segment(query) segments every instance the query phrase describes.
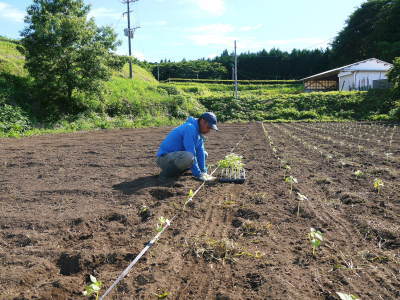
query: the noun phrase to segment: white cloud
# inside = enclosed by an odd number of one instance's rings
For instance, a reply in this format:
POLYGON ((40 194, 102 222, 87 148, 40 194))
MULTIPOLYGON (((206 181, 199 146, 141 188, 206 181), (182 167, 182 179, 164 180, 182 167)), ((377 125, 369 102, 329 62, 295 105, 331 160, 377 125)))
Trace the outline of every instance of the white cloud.
POLYGON ((135 51, 134 49, 133 53, 133 57, 134 57, 142 61, 144 61, 146 59, 145 54, 139 51, 135 51))
POLYGON ((329 41, 319 38, 308 38, 306 37, 290 39, 277 39, 273 40, 261 39, 255 36, 248 35, 249 31, 260 29, 262 25, 236 27, 229 24, 209 24, 211 25, 206 25, 187 29, 186 32, 190 33, 185 37, 198 46, 214 46, 219 47, 232 48, 234 40, 238 40, 238 49, 242 51, 255 51, 263 49, 263 48, 268 49, 276 47, 285 50, 289 50, 295 48, 317 48, 326 47, 329 41))
POLYGON ((25 12, 22 11, 14 7, 9 4, 4 2, 0 2, 0 18, 2 19, 6 19, 17 22, 23 22, 24 20, 25 12))
POLYGON ((235 29, 234 26, 227 24, 212 24, 208 25, 202 26, 188 29, 187 31, 194 33, 187 36, 187 38, 193 42, 196 45, 202 46, 217 45, 219 46, 231 44, 235 38, 229 35, 236 30, 235 29))
POLYGON ((263 25, 261 24, 257 24, 259 25, 251 26, 243 26, 239 28, 239 31, 244 32, 252 31, 257 30, 263 27, 263 25))
MULTIPOLYGON (((132 56, 142 61, 147 59, 144 53, 140 51, 134 50, 133 51, 132 56)), ((121 47, 120 48, 119 47, 115 53, 119 55, 127 56, 128 54, 128 50, 121 47)))
POLYGON ((122 17, 122 13, 117 11, 112 10, 105 8, 101 7, 99 8, 91 9, 88 16, 90 18, 94 17, 95 18, 110 18, 118 20, 118 19, 122 17))
POLYGON ((225 11, 225 0, 187 0, 184 2, 189 2, 196 5, 198 8, 212 15, 219 16, 223 15, 225 11))

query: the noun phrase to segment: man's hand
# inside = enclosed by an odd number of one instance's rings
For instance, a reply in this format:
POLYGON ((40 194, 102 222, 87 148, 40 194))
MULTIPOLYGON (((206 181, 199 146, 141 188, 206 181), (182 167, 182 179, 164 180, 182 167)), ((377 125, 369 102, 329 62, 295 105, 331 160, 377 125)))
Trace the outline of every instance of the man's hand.
POLYGON ((205 182, 213 182, 217 180, 217 178, 213 176, 206 173, 202 173, 198 178, 198 180, 205 182))

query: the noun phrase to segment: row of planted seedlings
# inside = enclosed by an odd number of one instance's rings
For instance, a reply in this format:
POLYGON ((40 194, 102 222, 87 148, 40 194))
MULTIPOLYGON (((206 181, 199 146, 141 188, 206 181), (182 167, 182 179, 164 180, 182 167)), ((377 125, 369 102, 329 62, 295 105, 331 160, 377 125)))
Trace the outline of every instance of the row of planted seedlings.
POLYGON ((379 145, 374 145, 375 149, 371 149, 371 147, 365 144, 371 141, 370 138, 363 140, 358 139, 356 144, 354 141, 351 143, 347 141, 344 137, 340 137, 339 136, 340 140, 330 137, 335 135, 336 133, 328 130, 324 131, 320 130, 315 130, 314 126, 308 125, 303 126, 301 125, 297 128, 291 127, 294 129, 300 130, 300 128, 304 130, 302 132, 309 136, 310 132, 317 131, 316 136, 321 139, 336 145, 347 149, 353 152, 357 152, 361 154, 368 154, 374 159, 380 158, 384 158, 386 162, 390 162, 394 163, 400 161, 393 156, 393 138, 390 138, 386 143, 382 143, 382 140, 377 140, 379 145))
MULTIPOLYGON (((307 128, 311 132, 315 131, 325 135, 336 136, 340 139, 339 143, 344 143, 347 139, 351 141, 353 145, 357 144, 357 148, 360 152, 362 149, 369 150, 361 145, 371 144, 378 148, 387 158, 393 154, 393 151, 398 143, 398 139, 396 135, 398 126, 394 125, 391 127, 378 125, 379 127, 378 131, 372 133, 362 125, 358 125, 357 123, 352 123, 353 125, 345 127, 342 125, 335 125, 335 123, 330 123, 328 124, 320 125, 316 124, 311 126, 310 124, 305 125, 299 124, 299 127, 307 128)), ((337 123, 340 124, 347 124, 345 123, 337 123)))
MULTIPOLYGON (((298 135, 293 135, 290 131, 285 128, 281 127, 280 130, 285 133, 288 137, 299 144, 303 145, 307 149, 313 151, 319 154, 324 159, 329 163, 335 160, 339 163, 342 168, 347 165, 349 165, 348 161, 344 160, 345 156, 339 153, 334 151, 328 152, 314 144, 310 143, 304 139, 298 137, 298 135)), ((374 190, 379 194, 384 186, 384 181, 380 178, 374 177, 371 184, 374 190)), ((354 169, 350 175, 360 179, 366 177, 366 172, 361 169, 354 169)), ((310 132, 306 129, 300 128, 286 124, 288 128, 295 130, 307 136, 310 132)), ((324 140, 329 141, 333 141, 328 137, 318 135, 317 137, 324 140)), ((388 161, 387 156, 384 160, 388 161)), ((371 157, 374 153, 372 151, 371 157)), ((342 143, 339 145, 344 146, 342 143)))
MULTIPOLYGON (((156 243, 161 236, 171 225, 174 220, 180 216, 177 214, 171 218, 160 216, 157 220, 155 227, 156 236, 146 245, 140 253, 122 273, 108 290, 100 297, 100 293, 103 286, 102 282, 92 275, 90 275, 90 284, 87 285, 82 293, 85 296, 101 300, 105 298, 114 288, 129 272, 143 255, 156 243)), ((224 262, 227 260, 234 262, 236 257, 248 256, 249 257, 260 258, 265 255, 257 250, 255 254, 235 246, 232 241, 225 240, 217 241, 209 238, 206 242, 201 244, 202 252, 194 251, 198 256, 202 255, 207 259, 220 260, 224 262), (213 254, 218 252, 218 255, 213 254)), ((220 171, 217 177, 220 182, 243 183, 245 179, 245 170, 243 161, 243 157, 233 153, 230 153, 223 159, 218 162, 215 169, 212 173, 213 174, 218 170, 220 171)), ((193 199, 197 194, 206 184, 202 183, 195 192, 191 189, 178 210, 183 211, 192 203, 193 199)), ((159 299, 167 298, 170 294, 168 291, 160 294, 154 294, 159 299)), ((139 213, 142 217, 147 215, 148 207, 142 207, 139 213)))
MULTIPOLYGON (((298 126, 293 126, 286 123, 286 127, 310 137, 314 141, 315 137, 318 139, 323 140, 327 142, 338 146, 343 147, 348 149, 354 153, 356 152, 356 148, 351 148, 352 145, 345 142, 344 140, 338 141, 334 139, 329 136, 325 136, 325 134, 316 134, 314 135, 310 134, 312 126, 304 126, 306 127, 298 126)), ((296 141, 300 143, 305 147, 318 153, 328 161, 332 160, 334 158, 340 160, 346 156, 338 152, 332 150, 330 151, 326 151, 321 147, 318 146, 314 143, 310 143, 306 141, 295 136, 291 136, 291 132, 284 128, 280 129, 287 134, 291 138, 296 141)), ((360 145, 357 146, 358 152, 359 152, 365 148, 360 145)), ((372 151, 368 154, 375 158, 376 152, 372 151)))
MULTIPOLYGON (((369 155, 373 159, 382 159, 382 156, 378 156, 374 150, 368 149, 360 145, 356 148, 351 144, 345 143, 345 141, 338 141, 328 136, 326 136, 319 134, 314 135, 310 137, 314 140, 315 137, 319 139, 347 149, 353 153, 358 153, 361 151, 363 152, 360 154, 365 154, 369 155)), ((342 162, 341 158, 345 158, 345 155, 335 151, 331 150, 331 152, 325 152, 322 148, 301 139, 294 137, 291 138, 295 140, 302 144, 310 150, 314 150, 318 152, 329 161, 334 158, 335 158, 342 162)), ((305 127, 306 128, 300 127, 296 127, 289 125, 285 125, 289 128, 295 131, 301 132, 306 136, 311 136, 309 128, 305 127)), ((384 158, 385 162, 390 162, 392 153, 386 153, 384 158)), ((291 134, 287 129, 282 129, 285 133, 291 136, 291 134)))
MULTIPOLYGON (((290 197, 294 196, 293 190, 294 186, 298 183, 298 179, 292 175, 292 167, 284 157, 279 155, 279 153, 283 153, 283 151, 280 151, 275 144, 271 136, 268 131, 265 127, 263 123, 262 124, 263 130, 275 158, 278 162, 283 171, 283 180, 288 184, 290 197)), ((322 233, 317 231, 312 227, 309 234, 311 244, 313 249, 313 255, 315 255, 315 251, 323 240, 322 233), (321 239, 317 239, 313 238, 311 240, 311 236, 315 237, 316 233, 321 239)), ((299 192, 296 192, 297 197, 295 198, 298 200, 297 207, 297 217, 301 216, 300 215, 300 207, 302 202, 308 201, 308 197, 304 195, 299 192)))
MULTIPOLYGON (((265 135, 275 158, 279 162, 280 166, 283 170, 283 180, 288 184, 290 197, 292 198, 294 186, 298 184, 298 179, 292 175, 292 166, 288 164, 288 160, 283 157, 284 155, 281 157, 279 153, 283 153, 275 144, 269 132, 265 127, 263 123, 261 123, 265 135)), ((307 235, 311 248, 313 257, 316 257, 317 252, 320 247, 322 243, 326 242, 324 235, 321 231, 311 227, 307 235)), ((297 191, 295 197, 294 197, 297 201, 297 217, 301 216, 300 215, 300 208, 302 203, 308 201, 308 197, 304 195, 297 191)), ((352 294, 348 294, 340 292, 335 292, 341 300, 360 299, 360 298, 352 294)), ((289 136, 293 138, 298 139, 299 138, 290 135, 289 136)), ((275 127, 275 124, 270 124, 275 127)), ((297 187, 296 190, 300 190, 297 187)))
POLYGON ((398 131, 398 125, 384 124, 368 124, 361 122, 340 122, 328 123, 322 122, 324 123, 314 123, 314 128, 318 129, 328 134, 329 133, 334 132, 335 134, 342 135, 350 137, 355 140, 357 139, 364 140, 364 141, 369 139, 378 143, 383 139, 387 141, 393 140, 395 135, 398 131))
POLYGON ((342 123, 321 123, 316 125, 315 127, 324 130, 328 133, 333 131, 333 132, 344 135, 350 137, 355 140, 355 139, 376 141, 379 144, 383 140, 389 141, 394 139, 395 134, 398 132, 398 125, 378 124, 373 124, 369 125, 361 122, 346 122, 342 123))

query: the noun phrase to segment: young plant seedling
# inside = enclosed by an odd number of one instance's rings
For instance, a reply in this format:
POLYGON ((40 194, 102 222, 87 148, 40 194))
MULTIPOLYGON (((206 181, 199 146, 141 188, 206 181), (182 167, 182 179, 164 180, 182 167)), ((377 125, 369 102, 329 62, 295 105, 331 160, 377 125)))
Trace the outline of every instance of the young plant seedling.
POLYGON ((364 175, 364 173, 360 170, 358 170, 354 172, 354 175, 358 178, 365 176, 364 175))
POLYGON ((293 184, 297 184, 298 182, 298 181, 295 177, 291 176, 289 176, 285 178, 285 182, 289 183, 290 185, 290 194, 292 194, 293 188, 293 184))
POLYGON ((284 172, 284 178, 286 178, 287 172, 288 174, 291 170, 291 166, 286 164, 284 167, 285 171, 284 172))
POLYGON ((356 296, 351 294, 347 294, 339 292, 336 292, 336 293, 339 297, 342 300, 359 300, 360 298, 356 296))
POLYGON ((323 241, 323 234, 319 231, 313 228, 311 228, 308 237, 310 241, 313 252, 313 256, 315 256, 316 251, 320 246, 323 241))
POLYGON ((218 162, 218 166, 221 170, 220 179, 221 182, 234 182, 238 183, 240 182, 244 182, 245 178, 245 173, 244 164, 242 161, 243 157, 232 153, 228 155, 224 159, 218 162))
POLYGON ((170 292, 165 292, 161 294, 153 294, 159 299, 163 299, 167 298, 170 294, 170 292))
POLYGON ((145 205, 141 207, 139 211, 139 216, 141 217, 142 221, 143 222, 147 221, 151 216, 151 214, 150 210, 148 206, 145 205))
POLYGON ((389 157, 394 154, 392 153, 385 153, 387 163, 389 161, 389 157))
POLYGON ((191 188, 188 194, 188 201, 192 201, 194 196, 194 193, 192 189, 191 188))
POLYGON ((187 196, 187 199, 184 204, 184 208, 185 208, 187 204, 193 200, 194 194, 193 190, 191 188, 187 196))
POLYGON ((306 201, 309 199, 306 196, 301 194, 302 193, 297 192, 297 197, 299 201, 298 203, 297 216, 298 217, 299 217, 300 211, 300 203, 304 201, 306 201))
POLYGON ((163 217, 160 217, 158 221, 158 223, 156 227, 156 231, 159 232, 163 231, 164 227, 166 226, 164 225, 170 226, 170 220, 163 217))
POLYGON ((375 178, 374 181, 374 187, 377 191, 379 195, 380 194, 382 187, 383 189, 384 184, 382 180, 378 178, 375 178))
POLYGON ((98 281, 97 280, 94 276, 90 275, 91 284, 90 284, 85 287, 85 291, 83 291, 83 295, 89 297, 90 297, 94 294, 96 298, 94 299, 98 300, 99 298, 99 293, 101 289, 102 285, 102 282, 98 281))
POLYGON ((240 170, 244 167, 244 163, 242 163, 242 161, 243 157, 235 154, 233 153, 232 153, 228 155, 224 159, 218 162, 218 167, 224 169, 229 169, 240 170))

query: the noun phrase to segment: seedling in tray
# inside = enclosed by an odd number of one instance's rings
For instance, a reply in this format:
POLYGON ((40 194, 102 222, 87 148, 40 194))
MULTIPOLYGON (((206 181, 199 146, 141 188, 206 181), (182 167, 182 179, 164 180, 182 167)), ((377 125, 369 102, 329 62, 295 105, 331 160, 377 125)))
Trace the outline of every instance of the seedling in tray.
POLYGON ((222 160, 218 162, 218 166, 221 170, 219 177, 219 182, 233 183, 237 183, 242 184, 245 180, 245 173, 244 164, 242 161, 242 156, 237 155, 232 153, 228 155, 222 160))

